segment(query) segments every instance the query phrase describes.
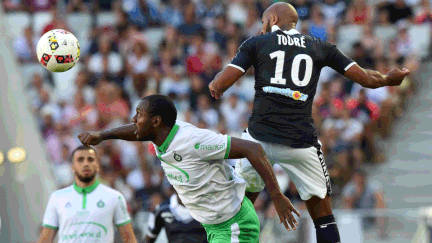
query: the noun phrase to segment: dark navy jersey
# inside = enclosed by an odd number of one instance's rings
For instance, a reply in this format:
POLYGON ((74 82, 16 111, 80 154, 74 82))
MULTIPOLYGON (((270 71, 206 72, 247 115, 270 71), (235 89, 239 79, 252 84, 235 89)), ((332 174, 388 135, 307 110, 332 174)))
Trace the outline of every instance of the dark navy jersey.
POLYGON ((229 65, 237 68, 244 72, 253 65, 255 71, 255 95, 252 114, 249 120, 249 132, 255 139, 266 142, 282 144, 297 148, 311 147, 317 140, 317 133, 311 117, 313 99, 315 94, 321 69, 326 66, 330 67, 342 74, 356 63, 340 51, 335 45, 310 36, 300 34, 297 30, 283 31, 274 25, 271 33, 250 38, 241 44, 238 52, 229 65))
POLYGON ((147 235, 152 238, 157 238, 162 228, 165 228, 166 233, 169 243, 207 243, 207 237, 206 232, 202 225, 198 221, 194 220, 187 209, 178 204, 176 194, 171 199, 159 205, 151 215, 150 215, 148 223, 148 230, 147 235))

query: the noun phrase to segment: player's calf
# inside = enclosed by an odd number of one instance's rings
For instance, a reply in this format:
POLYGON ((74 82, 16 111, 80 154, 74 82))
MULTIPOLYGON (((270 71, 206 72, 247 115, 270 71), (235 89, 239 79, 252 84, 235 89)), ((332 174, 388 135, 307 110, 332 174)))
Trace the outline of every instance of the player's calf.
POLYGON ((333 215, 327 215, 329 216, 322 217, 315 220, 314 219, 314 223, 316 230, 317 243, 340 243, 340 237, 337 225, 336 224, 335 219, 333 215))

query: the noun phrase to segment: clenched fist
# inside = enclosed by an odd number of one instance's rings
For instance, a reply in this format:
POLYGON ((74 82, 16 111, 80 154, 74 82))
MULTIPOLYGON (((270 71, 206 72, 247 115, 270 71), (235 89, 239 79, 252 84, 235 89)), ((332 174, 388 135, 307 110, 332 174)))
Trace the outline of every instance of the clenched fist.
POLYGON ((104 140, 99 132, 84 132, 77 136, 83 145, 88 147, 91 145, 97 145, 104 140))

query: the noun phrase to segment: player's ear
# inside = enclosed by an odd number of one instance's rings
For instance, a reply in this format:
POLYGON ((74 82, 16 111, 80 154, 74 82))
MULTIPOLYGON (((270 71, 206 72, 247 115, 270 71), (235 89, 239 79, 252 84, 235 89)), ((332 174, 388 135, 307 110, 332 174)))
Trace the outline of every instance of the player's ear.
POLYGON ((271 14, 270 19, 270 26, 276 25, 278 23, 279 19, 277 15, 273 14, 271 14))
POLYGON ((154 116, 153 119, 153 126, 156 127, 161 126, 159 125, 163 122, 162 121, 161 117, 157 115, 158 116, 154 116))

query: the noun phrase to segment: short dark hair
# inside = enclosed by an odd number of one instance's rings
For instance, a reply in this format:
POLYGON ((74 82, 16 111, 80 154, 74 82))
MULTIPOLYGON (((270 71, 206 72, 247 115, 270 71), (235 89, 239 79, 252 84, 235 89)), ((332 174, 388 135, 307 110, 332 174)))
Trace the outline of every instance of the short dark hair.
POLYGON ((78 151, 93 150, 94 150, 97 155, 97 150, 92 146, 89 147, 81 145, 81 146, 78 147, 74 150, 73 151, 71 154, 71 155, 70 159, 73 164, 74 154, 78 151))
POLYGON ((169 127, 173 127, 176 121, 177 117, 177 111, 175 106, 173 102, 166 96, 162 95, 156 95, 158 94, 154 95, 147 96, 141 99, 141 102, 147 101, 148 102, 147 111, 151 116, 160 116, 164 124, 169 127))

